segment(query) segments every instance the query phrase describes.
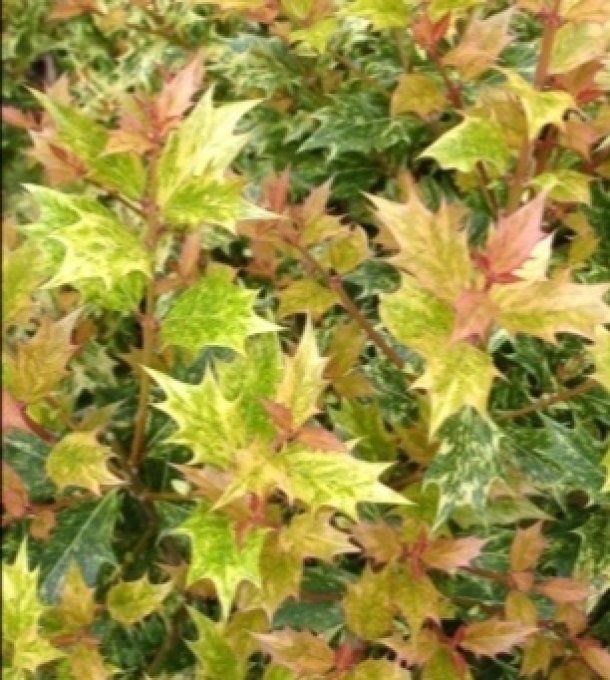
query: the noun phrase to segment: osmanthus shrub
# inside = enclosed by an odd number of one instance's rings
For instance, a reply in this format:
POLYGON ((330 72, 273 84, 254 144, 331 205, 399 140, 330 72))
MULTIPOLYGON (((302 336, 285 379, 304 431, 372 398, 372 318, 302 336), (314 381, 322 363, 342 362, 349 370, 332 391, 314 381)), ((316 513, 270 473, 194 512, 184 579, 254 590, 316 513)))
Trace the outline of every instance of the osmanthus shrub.
POLYGON ((5 120, 12 150, 6 198, 4 272, 3 663, 7 679, 195 678, 217 680, 455 680, 520 677, 559 680, 610 678, 610 480, 610 305, 610 52, 610 4, 605 0, 428 0, 232 0, 171 2, 72 0, 8 10, 5 120))

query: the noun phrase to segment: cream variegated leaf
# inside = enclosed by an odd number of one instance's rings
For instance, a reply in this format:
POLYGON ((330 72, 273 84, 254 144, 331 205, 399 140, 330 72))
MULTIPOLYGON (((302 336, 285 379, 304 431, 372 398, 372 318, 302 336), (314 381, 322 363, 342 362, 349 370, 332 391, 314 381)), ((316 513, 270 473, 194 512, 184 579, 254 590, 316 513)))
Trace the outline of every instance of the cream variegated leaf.
POLYGON ((238 587, 243 581, 248 581, 260 587, 260 558, 267 530, 255 528, 238 542, 233 523, 228 517, 213 511, 204 503, 200 503, 173 532, 186 535, 189 539, 191 547, 191 556, 187 574, 187 586, 203 579, 210 579, 214 585, 221 607, 221 618, 227 619, 238 587))
POLYGON ((188 447, 193 453, 190 464, 210 464, 219 468, 226 468, 231 461, 236 450, 244 444, 245 430, 237 400, 230 401, 225 398, 216 380, 208 372, 198 385, 184 383, 153 369, 147 368, 147 372, 164 391, 166 400, 155 405, 172 418, 177 426, 177 431, 166 441, 188 447))
POLYGON ((444 202, 437 213, 431 213, 412 189, 407 203, 396 203, 380 197, 368 196, 376 209, 376 213, 380 222, 389 229, 399 248, 398 254, 389 260, 392 264, 412 274, 423 287, 431 291, 438 297, 450 303, 456 300, 460 292, 471 284, 475 276, 474 268, 470 259, 466 232, 455 223, 444 202))
POLYGON ((279 327, 255 314, 253 308, 257 295, 257 291, 244 288, 232 282, 230 272, 220 268, 214 268, 194 284, 176 297, 164 318, 161 327, 161 337, 165 343, 182 347, 195 353, 209 346, 228 347, 241 354, 245 352, 245 340, 252 335, 279 330, 279 327))
POLYGON ((193 228, 203 224, 219 225, 234 232, 236 220, 243 219, 267 218, 273 215, 247 202, 242 196, 242 183, 225 175, 230 165, 247 141, 248 135, 234 133, 234 129, 242 117, 258 104, 257 100, 231 103, 214 108, 212 99, 214 90, 210 88, 176 130, 170 134, 159 160, 156 171, 156 196, 163 218, 172 226, 193 228))
POLYGON ((100 444, 95 432, 71 432, 63 437, 52 449, 46 460, 46 470, 49 477, 57 486, 61 490, 71 486, 76 486, 88 489, 95 494, 100 495, 102 486, 122 484, 122 480, 109 471, 107 465, 108 459, 114 455, 110 447, 100 444))
POLYGON ((610 331, 606 330, 603 326, 598 326, 594 332, 594 343, 590 350, 595 363, 596 371, 594 375, 595 379, 610 392, 610 331))
POLYGON ((587 284, 571 283, 568 272, 563 272, 546 281, 522 281, 505 285, 492 287, 490 295, 499 310, 497 317, 498 323, 513 334, 524 333, 538 337, 554 343, 556 334, 562 332, 574 333, 586 337, 593 337, 596 326, 610 322, 610 306, 604 302, 604 296, 610 288, 609 284, 587 284))

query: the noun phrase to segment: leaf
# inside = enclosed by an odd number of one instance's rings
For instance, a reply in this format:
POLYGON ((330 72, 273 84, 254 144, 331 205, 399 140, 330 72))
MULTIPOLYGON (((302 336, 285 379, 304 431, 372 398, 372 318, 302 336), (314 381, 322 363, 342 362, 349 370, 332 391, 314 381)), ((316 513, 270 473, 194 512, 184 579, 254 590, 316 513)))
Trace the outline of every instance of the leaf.
POLYGON ((463 79, 468 80, 478 77, 493 66, 501 52, 511 41, 509 28, 514 9, 510 7, 506 10, 492 15, 485 19, 475 16, 469 24, 459 43, 443 57, 443 62, 457 69, 463 79))
POLYGON ((10 366, 10 390, 17 399, 26 403, 33 403, 40 400, 52 391, 67 373, 65 367, 77 347, 71 343, 72 332, 79 312, 77 311, 55 322, 46 317, 42 319, 36 333, 29 341, 18 344, 15 357, 10 366))
MULTIPOLYGON (((64 656, 61 651, 53 647, 41 636, 40 619, 47 609, 38 598, 38 581, 39 569, 30 570, 28 563, 27 545, 24 540, 20 546, 16 557, 11 565, 3 564, 2 573, 2 628, 3 644, 12 646, 12 668, 16 670, 27 670, 34 672, 39 666, 64 656)), ((4 668, 8 665, 5 659, 4 668)))
POLYGON ((297 427, 301 425, 317 412, 317 402, 327 383, 322 377, 327 361, 319 353, 313 328, 308 318, 300 342, 294 355, 284 359, 283 376, 276 392, 274 401, 288 408, 292 415, 294 426, 297 427))
POLYGON ((202 82, 204 67, 203 55, 198 52, 190 59, 183 68, 178 71, 168 80, 164 84, 156 99, 155 106, 161 120, 179 120, 191 105, 193 97, 200 87, 202 82))
POLYGON ((570 578, 562 578, 558 577, 547 580, 536 586, 536 591, 547 597, 556 603, 572 603, 581 602, 588 597, 589 589, 587 585, 570 578))
POLYGON ((536 631, 536 627, 526 626, 519 622, 511 621, 503 621, 496 619, 490 619, 486 621, 473 623, 465 626, 463 636, 459 644, 463 648, 475 654, 494 657, 499 654, 507 652, 513 647, 522 644, 528 636, 536 631))
POLYGON ((67 676, 61 675, 62 679, 65 677, 76 680, 84 676, 93 680, 107 680, 113 676, 119 670, 105 663, 103 657, 95 647, 91 647, 84 643, 80 643, 70 647, 67 658, 62 663, 61 667, 62 671, 66 669, 67 676))
POLYGON ((354 0, 340 10, 340 16, 356 16, 368 20, 376 30, 381 30, 389 28, 401 28, 407 25, 412 10, 411 3, 406 0, 354 0))
POLYGON ((339 23, 335 17, 328 17, 315 22, 306 28, 291 31, 289 35, 289 39, 291 43, 302 42, 319 54, 326 54, 328 44, 339 27, 339 23))
POLYGON ((446 204, 442 204, 438 213, 431 213, 421 202, 413 189, 408 202, 404 204, 395 203, 379 197, 368 196, 377 209, 377 217, 390 231, 399 246, 399 254, 389 260, 392 264, 411 273, 421 286, 447 302, 453 302, 464 288, 469 287, 474 275, 474 269, 470 259, 466 232, 460 229, 454 222, 446 204))
POLYGON ((94 588, 90 588, 84 580, 80 569, 77 563, 73 562, 68 569, 61 588, 61 594, 59 602, 55 609, 62 622, 62 631, 69 632, 75 632, 87 627, 93 622, 96 612, 96 604, 94 598, 94 588))
POLYGON ((445 420, 458 412, 465 406, 471 406, 482 415, 486 414, 488 397, 496 371, 489 355, 465 342, 458 342, 448 347, 443 355, 428 357, 425 374, 410 386, 415 389, 422 388, 430 392, 431 406, 429 426, 431 435, 435 433, 445 420))
POLYGON ((41 591, 45 600, 52 602, 57 600, 65 575, 73 562, 77 562, 88 585, 94 585, 99 571, 104 564, 116 564, 116 559, 111 547, 115 523, 118 517, 120 501, 117 492, 109 492, 98 501, 80 503, 59 513, 57 517, 57 525, 45 547, 41 563, 42 580, 41 591))
POLYGON ((216 224, 234 232, 236 220, 244 218, 269 217, 270 213, 248 204, 241 197, 240 186, 235 180, 225 179, 225 173, 234 159, 247 141, 247 135, 236 135, 232 133, 239 120, 259 102, 255 101, 236 102, 214 108, 212 104, 212 88, 210 88, 191 112, 169 136, 158 162, 156 176, 156 196, 164 220, 177 227, 196 227, 203 223, 216 224))
POLYGON ((503 129, 498 123, 489 119, 466 116, 461 123, 442 135, 420 155, 435 159, 441 167, 448 169, 453 168, 465 173, 473 172, 479 162, 484 162, 494 167, 499 173, 503 173, 507 168, 510 158, 510 152, 504 137, 503 129))
POLYGON ((53 447, 46 461, 46 470, 50 479, 62 490, 70 486, 76 486, 85 488, 97 495, 101 494, 101 486, 121 484, 122 480, 110 472, 107 467, 108 458, 114 454, 108 446, 99 444, 95 432, 73 432, 64 436, 62 440, 53 447))
POLYGON ((197 632, 197 640, 188 642, 189 648, 196 657, 198 669, 201 673, 201 678, 222 678, 228 680, 243 680, 246 670, 244 662, 234 652, 221 631, 221 627, 192 607, 188 609, 190 617, 195 624, 197 632))
POLYGON ((575 489, 585 490, 592 499, 597 498, 604 481, 600 463, 604 446, 583 429, 571 429, 541 415, 545 428, 535 430, 529 429, 524 431, 518 428, 510 429, 510 435, 515 463, 529 481, 539 489, 549 490, 556 497, 560 497, 575 489))
POLYGON ((148 580, 148 575, 144 574, 141 578, 133 581, 120 581, 112 586, 106 595, 106 603, 110 616, 124 626, 130 626, 141 621, 152 614, 160 608, 163 602, 172 590, 173 586, 171 582, 158 584, 153 584, 148 580))
POLYGON ((277 314, 280 319, 296 313, 308 313, 314 318, 318 318, 339 302, 337 294, 320 284, 314 279, 309 278, 292 281, 285 288, 278 293, 279 303, 277 314))
POLYGON ((347 592, 342 602, 346 623, 351 631, 364 640, 375 640, 391 632, 395 612, 394 603, 394 597, 391 591, 390 573, 389 568, 379 572, 374 572, 367 566, 364 571, 356 582, 348 586, 347 592))
POLYGON ((591 201, 590 187, 591 177, 574 170, 563 168, 559 168, 551 172, 546 172, 538 175, 530 181, 530 185, 544 191, 548 192, 550 198, 558 202, 570 203, 577 202, 583 203, 589 205, 591 201))
MULTIPOLYGON (((25 484, 30 501, 38 502, 48 500, 54 494, 54 486, 48 479, 45 472, 45 462, 50 450, 50 446, 34 434, 26 432, 13 431, 4 434, 3 449, 4 462, 11 466, 25 484)), ((7 402, 4 394, 3 401, 7 402)))
POLYGON ((442 599, 441 595, 432 582, 425 574, 415 577, 407 566, 400 564, 391 567, 391 588, 390 592, 392 600, 400 613, 407 621, 412 636, 418 635, 424 623, 428 619, 438 622, 440 618, 442 599))
POLYGON ((434 22, 442 18, 447 12, 462 12, 481 3, 483 0, 432 0, 427 11, 430 17, 434 22))
POLYGON ((348 534, 335 528, 331 523, 334 513, 328 509, 315 512, 306 512, 293 518, 289 525, 283 528, 279 535, 279 543, 283 549, 297 554, 301 559, 308 558, 314 558, 325 561, 330 562, 338 555, 349 553, 359 552, 359 549, 350 542, 348 534))
POLYGON ((256 638, 259 642, 262 651, 271 655, 273 661, 293 671, 297 677, 304 678, 326 673, 334 666, 334 654, 323 638, 306 631, 299 632, 285 629, 268 634, 255 634, 256 638))
POLYGON ((545 194, 541 193, 509 216, 500 218, 495 229, 489 234, 484 251, 481 255, 487 275, 493 280, 500 281, 506 274, 510 274, 523 265, 532 255, 533 249, 547 235, 540 229, 544 212, 545 194))
POLYGON ((496 427, 481 418, 477 413, 470 409, 466 409, 446 422, 438 435, 441 443, 438 451, 427 470, 424 479, 425 486, 433 484, 438 487, 440 494, 435 526, 439 526, 450 516, 454 509, 464 505, 471 506, 479 513, 484 513, 488 492, 494 480, 502 478, 502 471, 498 460, 500 452, 500 433, 496 427))
POLYGON ((412 677, 408 671, 400 667, 397 663, 383 659, 370 659, 358 664, 345 676, 345 680, 408 680, 412 677))
POLYGON ((284 489, 290 498, 298 498, 314 509, 326 506, 335 508, 355 520, 357 519, 357 504, 361 502, 373 503, 410 504, 407 499, 378 481, 378 477, 390 467, 391 463, 370 463, 358 460, 347 454, 312 451, 297 445, 288 446, 277 458, 279 463, 285 470, 288 488, 284 489))
POLYGON ((25 516, 27 512, 29 501, 27 490, 23 482, 17 473, 3 459, 2 464, 2 504, 8 517, 21 518, 25 516))
POLYGON ((553 44, 550 58, 549 71, 551 75, 563 73, 573 70, 590 61, 601 58, 607 51, 610 41, 610 30, 607 23, 582 21, 577 23, 568 21, 558 28, 553 44))
POLYGON ((525 114, 527 122, 529 140, 535 140, 544 126, 551 124, 562 128, 563 115, 567 109, 575 107, 575 103, 571 95, 562 91, 542 91, 537 90, 514 71, 504 70, 507 80, 507 87, 519 98, 525 114))
POLYGON ((271 398, 274 394, 281 376, 282 366, 282 359, 277 335, 269 333, 254 336, 245 341, 245 356, 236 355, 232 362, 226 364, 219 362, 216 366, 220 388, 225 398, 232 401, 237 400, 237 405, 247 436, 257 436, 268 440, 272 439, 274 432, 261 400, 271 398))
POLYGON ((380 295, 380 305, 379 310, 381 321, 400 342, 414 349, 426 357, 436 355, 445 350, 453 327, 454 315, 450 306, 423 288, 410 276, 402 275, 400 289, 392 293, 380 295))
POLYGON ((183 347, 195 353, 209 346, 228 347, 244 355, 246 338, 255 334, 278 330, 277 326, 254 314, 253 307, 258 292, 242 288, 231 282, 229 276, 224 270, 216 269, 211 271, 182 293, 173 301, 162 323, 161 334, 164 343, 183 347))
POLYGON ((610 653, 606 650, 603 649, 596 644, 589 645, 581 645, 580 648, 581 655, 588 665, 591 668, 600 675, 600 677, 605 679, 610 678, 610 653))
POLYGON ((481 549, 486 542, 486 540, 472 536, 463 538, 443 538, 435 539, 426 546, 421 556, 422 561, 429 567, 450 573, 454 573, 458 568, 469 566, 472 560, 480 555, 481 549))
POLYGON ((202 382, 198 385, 184 383, 152 369, 145 369, 163 390, 166 396, 166 400, 154 406, 171 417, 178 427, 177 431, 165 441, 187 446, 193 454, 189 464, 210 464, 222 469, 228 466, 236 449, 244 443, 245 434, 237 400, 228 401, 223 395, 216 381, 209 372, 204 375, 202 382))
POLYGON ((457 664, 456 659, 456 655, 446 648, 440 647, 424 665, 422 675, 422 680, 470 680, 472 677, 467 669, 464 672, 457 664))
POLYGON ((424 118, 437 111, 441 111, 447 104, 443 90, 439 82, 428 74, 422 73, 407 73, 399 76, 398 84, 392 93, 390 107, 390 112, 393 117, 412 112, 424 118))
POLYGON ((48 264, 43 252, 39 248, 37 244, 30 240, 10 252, 3 252, 2 277, 2 321, 3 327, 9 327, 14 324, 27 321, 32 305, 32 296, 45 277, 48 264))
POLYGON ((510 567, 512 571, 519 572, 530 570, 535 568, 540 556, 548 543, 542 535, 542 522, 537 522, 526 529, 517 528, 510 550, 510 567))
POLYGON ((44 285, 45 289, 69 284, 81 290, 86 299, 91 299, 103 306, 120 311, 132 308, 139 299, 145 278, 150 275, 150 264, 148 256, 138 239, 119 222, 113 214, 96 201, 88 198, 76 197, 39 186, 27 185, 28 189, 37 202, 41 212, 39 221, 28 228, 33 235, 40 236, 55 260, 59 247, 61 260, 53 277, 44 285), (133 275, 141 282, 140 289, 126 296, 126 284, 134 285, 133 275))
POLYGON ((583 284, 569 282, 569 272, 563 271, 547 281, 523 281, 500 286, 493 286, 490 292, 491 298, 499 308, 498 323, 513 334, 526 333, 554 343, 556 333, 568 332, 592 338, 597 325, 610 322, 610 306, 604 303, 603 297, 610 288, 609 284, 583 284))
POLYGON ((209 510, 206 504, 200 503, 184 522, 177 527, 173 532, 187 535, 191 544, 191 560, 187 574, 187 586, 203 579, 210 579, 214 584, 220 605, 222 618, 227 619, 236 590, 242 581, 249 581, 259 588, 260 584, 260 557, 266 534, 266 530, 256 529, 250 532, 238 546, 233 524, 229 518, 209 510))

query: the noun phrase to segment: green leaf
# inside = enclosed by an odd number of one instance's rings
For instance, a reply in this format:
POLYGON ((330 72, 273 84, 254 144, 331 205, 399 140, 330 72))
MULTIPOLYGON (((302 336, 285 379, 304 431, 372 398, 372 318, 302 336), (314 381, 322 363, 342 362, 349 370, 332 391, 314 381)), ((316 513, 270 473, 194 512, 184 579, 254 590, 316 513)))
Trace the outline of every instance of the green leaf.
POLYGON ((319 283, 315 279, 307 278, 290 282, 288 286, 278 293, 280 303, 277 314, 280 319, 284 317, 298 313, 308 313, 317 318, 324 314, 330 307, 339 302, 337 294, 319 283))
POLYGON ((428 9, 428 14, 433 21, 437 21, 443 18, 444 15, 450 12, 458 12, 463 11, 482 3, 482 0, 432 0, 428 9))
POLYGON ((500 464, 500 431, 471 409, 466 409, 447 421, 439 432, 440 446, 438 451, 427 470, 424 479, 425 485, 435 484, 439 490, 439 502, 435 526, 439 526, 450 516, 454 509, 464 505, 471 506, 480 513, 484 513, 489 489, 494 481, 502 478, 502 470, 500 464))
POLYGON ((3 564, 2 575, 2 632, 3 638, 10 642, 14 643, 30 631, 36 631, 40 617, 47 609, 40 601, 38 597, 38 584, 39 568, 30 570, 28 562, 27 543, 23 541, 12 565, 3 564))
POLYGON ((287 407, 291 411, 294 427, 301 425, 317 412, 317 402, 327 383, 322 377, 327 360, 319 354, 314 331, 308 318, 300 342, 294 355, 284 359, 283 376, 275 396, 275 402, 287 407))
POLYGON ((262 404, 262 400, 272 398, 281 377, 282 359, 277 334, 267 333, 249 338, 245 344, 245 355, 238 355, 229 363, 219 362, 216 366, 220 388, 226 399, 236 402, 247 438, 257 436, 266 440, 272 439, 275 431, 262 404))
POLYGON ((604 476, 601 465, 604 446, 581 426, 575 429, 568 428, 544 416, 540 416, 545 424, 543 429, 527 429, 513 428, 509 430, 515 464, 536 487, 550 492, 559 499, 575 489, 585 491, 592 501, 598 499, 602 491, 604 476))
POLYGON ((50 451, 49 445, 34 435, 28 432, 15 430, 5 435, 3 443, 3 453, 4 459, 19 476, 26 486, 29 498, 35 502, 45 501, 52 497, 54 492, 54 486, 47 477, 45 469, 46 459, 50 451))
POLYGON ((193 608, 189 608, 190 618, 195 624, 198 636, 196 640, 187 642, 189 647, 196 658, 201 678, 212 680, 218 678, 229 680, 243 680, 246 672, 246 664, 235 653, 222 633, 222 626, 214 622, 193 608))
POLYGON ((27 320, 32 302, 32 296, 47 274, 47 259, 36 243, 30 240, 14 250, 3 253, 2 278, 2 322, 4 328, 27 320))
POLYGON ((41 588, 44 599, 51 602, 56 600, 61 590, 63 580, 72 562, 77 562, 88 585, 92 586, 96 584, 97 575, 104 564, 116 564, 116 559, 111 546, 114 536, 114 526, 119 514, 120 500, 117 493, 109 492, 98 501, 81 503, 60 512, 57 517, 57 523, 42 555, 41 565, 42 579, 41 588))
POLYGON ((428 357, 425 373, 410 386, 414 389, 423 388, 429 392, 431 402, 430 425, 430 434, 434 434, 445 420, 465 406, 470 406, 477 410, 479 414, 485 415, 487 411, 487 402, 496 371, 491 358, 488 354, 465 342, 455 342, 447 347, 444 352, 428 357))
POLYGON ((108 592, 106 599, 108 611, 113 618, 124 626, 129 626, 139 622, 153 613, 160 608, 163 602, 172 590, 173 586, 171 582, 159 584, 153 584, 149 581, 147 573, 139 579, 132 581, 121 581, 113 585, 108 592))
POLYGON ((420 353, 425 357, 436 356, 443 352, 448 343, 454 325, 454 313, 449 305, 419 285, 413 277, 402 275, 400 288, 396 291, 388 294, 381 294, 379 310, 381 321, 394 337, 404 344, 420 353))
POLYGON ((285 490, 290 498, 298 498, 314 509, 325 506, 335 508, 357 521, 357 504, 362 502, 371 503, 410 504, 407 499, 378 481, 378 477, 390 467, 391 463, 371 463, 358 460, 347 454, 312 451, 297 445, 287 447, 277 458, 279 464, 285 471, 289 486, 285 490))
POLYGON ((542 281, 520 281, 510 284, 492 287, 490 296, 498 309, 497 319, 500 324, 511 333, 525 333, 539 337, 550 342, 554 342, 556 334, 562 332, 574 333, 587 337, 593 337, 596 326, 610 322, 610 306, 604 303, 604 297, 610 287, 608 284, 582 284, 569 282, 569 271, 564 271, 555 275, 553 279, 542 281))
POLYGON ((375 29, 380 30, 391 28, 402 28, 407 26, 412 9, 412 3, 408 0, 354 0, 340 10, 340 15, 362 17, 371 23, 375 29))
POLYGON ((237 102, 214 108, 212 104, 212 88, 210 88, 191 112, 169 136, 158 163, 156 177, 156 194, 164 221, 174 226, 194 227, 203 223, 216 224, 234 232, 236 219, 270 217, 269 213, 245 202, 241 197, 238 182, 225 178, 225 173, 234 159, 247 141, 247 135, 236 135, 232 132, 239 120, 259 102, 255 101, 237 102))
POLYGON ((358 664, 345 676, 345 680, 410 680, 411 676, 410 672, 400 666, 395 662, 384 659, 369 659, 358 664))
POLYGON ((146 369, 163 390, 167 399, 155 406, 174 420, 178 427, 177 431, 165 441, 186 446, 194 453, 189 464, 211 464, 220 468, 226 468, 231 460, 236 449, 243 445, 245 437, 245 430, 237 400, 231 401, 225 399, 215 379, 207 372, 199 386, 178 381, 158 371, 146 369))
POLYGON ((191 544, 191 559, 187 574, 187 586, 202 579, 210 579, 214 584, 220 604, 222 618, 227 619, 238 586, 243 581, 249 581, 259 588, 261 579, 260 570, 260 557, 267 530, 256 529, 247 534, 238 544, 233 523, 229 518, 210 510, 205 503, 200 503, 189 516, 174 532, 187 535, 191 544))
POLYGON ((505 139, 502 127, 496 122, 490 119, 478 118, 466 116, 464 120, 458 125, 442 135, 420 155, 434 158, 444 168, 450 169, 454 168, 465 173, 473 172, 479 162, 484 162, 494 167, 499 173, 503 173, 507 168, 510 158, 510 151, 505 139))
POLYGON ((40 601, 38 595, 38 581, 39 569, 30 570, 28 563, 27 546, 24 540, 12 565, 2 564, 2 625, 3 647, 3 671, 12 667, 13 671, 24 670, 35 671, 41 665, 62 657, 63 653, 49 644, 42 636, 39 627, 40 617, 48 610, 40 601), (11 660, 8 664, 4 649, 5 644, 11 647, 11 660))
POLYGON ((98 301, 104 306, 122 311, 125 300, 124 292, 127 279, 131 288, 138 281, 142 291, 145 278, 150 276, 151 270, 149 257, 137 237, 118 221, 114 214, 92 199, 74 196, 37 186, 28 185, 28 189, 40 207, 40 220, 35 224, 29 226, 29 230, 35 237, 39 236, 50 255, 57 262, 55 274, 43 287, 51 288, 69 284, 80 290, 86 298, 98 301))
POLYGON ((183 347, 193 352, 197 352, 208 346, 229 347, 242 355, 245 350, 245 340, 249 336, 278 330, 278 326, 254 314, 253 307, 258 292, 242 288, 231 282, 229 273, 221 269, 215 269, 199 280, 175 299, 163 321, 161 329, 161 337, 166 344, 172 344, 183 347))
POLYGON ((134 153, 120 153, 102 154, 89 163, 90 170, 89 176, 93 181, 110 189, 115 189, 127 197, 136 200, 143 195, 146 182, 146 171, 142 160, 134 153))
POLYGON ((610 393, 610 331, 605 330, 604 326, 600 326, 595 329, 594 336, 594 345, 589 349, 595 363, 596 369, 594 378, 610 393))
POLYGON ((443 110, 447 103, 446 98, 440 82, 429 75, 424 73, 407 73, 400 76, 396 87, 392 94, 391 101, 391 115, 396 116, 412 111, 424 119, 435 111, 443 110))
POLYGON ((388 634, 392 631, 393 621, 395 613, 392 596, 390 590, 390 573, 388 569, 377 572, 372 571, 371 567, 367 567, 356 582, 348 586, 347 592, 342 602, 347 626, 351 631, 364 640, 375 640, 388 634))
POLYGON ((58 487, 60 491, 70 486, 83 487, 99 495, 101 491, 100 486, 120 484, 122 480, 110 472, 107 467, 107 461, 113 454, 110 447, 100 444, 94 432, 72 432, 63 437, 52 449, 46 460, 46 470, 49 477, 58 487))
POLYGON ((306 28, 291 31, 289 35, 290 42, 300 42, 305 44, 319 54, 325 54, 329 42, 339 27, 339 22, 334 17, 328 17, 315 22, 310 26, 306 28))
POLYGON ((571 95, 562 91, 546 91, 542 92, 536 89, 514 71, 505 71, 508 89, 515 93, 521 102, 526 117, 528 129, 528 136, 530 140, 536 139, 544 126, 550 124, 562 127, 563 116, 566 110, 575 107, 575 103, 571 95))
POLYGON ((546 172, 538 175, 530 181, 530 185, 542 191, 547 191, 550 198, 560 202, 570 203, 577 202, 589 205, 591 201, 590 185, 592 177, 574 170, 563 168, 559 168, 551 172, 546 172))
POLYGON ((339 409, 331 411, 331 416, 334 422, 349 433, 353 437, 357 439, 356 451, 359 457, 371 462, 390 461, 396 458, 398 451, 396 439, 388 430, 384 423, 381 410, 378 405, 374 403, 368 404, 354 399, 350 400, 343 399, 339 409))
POLYGON ((32 90, 32 93, 49 114, 55 124, 60 141, 73 153, 86 161, 91 161, 101 154, 106 144, 107 138, 106 130, 82 113, 71 107, 55 101, 43 93, 32 90))
POLYGON ((422 673, 422 680, 472 680, 472 676, 467 668, 463 673, 462 669, 457 667, 450 650, 441 646, 424 665, 422 673))

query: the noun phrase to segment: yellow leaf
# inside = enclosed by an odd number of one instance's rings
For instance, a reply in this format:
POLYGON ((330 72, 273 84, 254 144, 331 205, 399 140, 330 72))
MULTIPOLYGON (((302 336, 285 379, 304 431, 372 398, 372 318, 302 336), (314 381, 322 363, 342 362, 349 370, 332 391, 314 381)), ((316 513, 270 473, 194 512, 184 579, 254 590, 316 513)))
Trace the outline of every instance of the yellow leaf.
POLYGON ((446 104, 446 100, 443 89, 440 83, 430 75, 422 73, 407 73, 400 76, 396 87, 392 94, 390 108, 391 115, 394 117, 407 112, 413 112, 423 118, 428 117, 431 113, 442 110, 446 104))

